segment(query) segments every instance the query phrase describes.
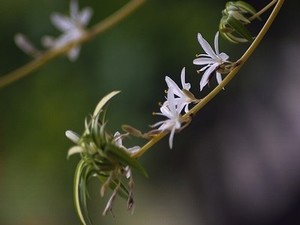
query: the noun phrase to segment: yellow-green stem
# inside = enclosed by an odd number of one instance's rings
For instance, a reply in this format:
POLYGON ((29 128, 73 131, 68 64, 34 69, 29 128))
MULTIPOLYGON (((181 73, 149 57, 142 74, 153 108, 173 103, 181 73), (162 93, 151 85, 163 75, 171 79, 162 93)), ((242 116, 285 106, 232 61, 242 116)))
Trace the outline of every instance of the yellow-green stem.
POLYGON ((52 49, 46 52, 42 55, 36 59, 21 67, 7 74, 0 77, 0 88, 4 87, 30 74, 41 67, 57 57, 65 54, 76 45, 80 45, 94 38, 98 35, 104 32, 117 24, 132 13, 143 4, 146 0, 132 0, 129 2, 120 9, 102 21, 98 23, 88 30, 86 31, 85 35, 78 39, 70 42, 64 46, 60 48, 56 49, 52 49))
MULTIPOLYGON (((187 113, 182 116, 183 121, 187 120, 189 117, 193 116, 200 110, 218 94, 232 79, 238 72, 244 64, 252 54, 255 49, 257 48, 260 43, 273 22, 281 8, 285 0, 278 0, 278 1, 268 19, 257 36, 253 42, 242 56, 236 63, 236 67, 229 73, 219 85, 215 88, 204 98, 197 104, 187 113)), ((163 138, 169 133, 163 132, 158 134, 154 137, 148 142, 137 152, 132 157, 139 157, 143 155, 146 151, 163 138)))
POLYGON ((250 22, 251 21, 259 17, 274 5, 278 0, 274 0, 272 1, 266 6, 254 15, 249 18, 250 22))

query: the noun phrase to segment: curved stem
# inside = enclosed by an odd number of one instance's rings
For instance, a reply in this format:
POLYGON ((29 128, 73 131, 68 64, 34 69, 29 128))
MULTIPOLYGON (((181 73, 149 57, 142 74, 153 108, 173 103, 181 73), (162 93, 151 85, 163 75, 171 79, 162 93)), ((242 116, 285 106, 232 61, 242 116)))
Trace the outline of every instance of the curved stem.
POLYGON ((0 88, 4 87, 28 75, 41 67, 52 60, 66 53, 75 46, 82 44, 94 38, 98 35, 104 32, 117 24, 132 13, 146 1, 144 0, 131 0, 130 2, 114 13, 88 30, 86 32, 82 37, 76 40, 70 42, 64 46, 58 49, 51 49, 43 54, 38 58, 19 68, 7 74, 0 77, 0 88))
MULTIPOLYGON (((236 65, 233 69, 216 88, 215 88, 204 98, 197 104, 187 113, 182 116, 182 120, 184 121, 193 116, 199 111, 217 95, 232 79, 239 71, 261 42, 266 33, 269 29, 281 8, 285 0, 278 0, 278 1, 268 19, 255 39, 246 51, 242 56, 236 63, 236 65)), ((132 157, 139 157, 144 154, 147 150, 164 137, 169 133, 163 132, 158 134, 148 142, 137 152, 132 157)))
POLYGON ((251 21, 257 18, 264 13, 275 4, 278 0, 274 0, 271 2, 266 6, 254 15, 249 18, 250 22, 251 21))

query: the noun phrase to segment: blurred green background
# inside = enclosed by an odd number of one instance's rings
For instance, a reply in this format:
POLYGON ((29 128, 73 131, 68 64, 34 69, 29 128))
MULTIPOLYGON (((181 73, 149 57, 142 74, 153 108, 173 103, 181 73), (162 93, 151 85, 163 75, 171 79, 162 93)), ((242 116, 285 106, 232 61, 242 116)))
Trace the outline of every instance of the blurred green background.
MULTIPOLYGON (((109 106, 108 117, 110 131, 119 130, 122 124, 130 124, 143 130, 160 119, 152 117, 151 112, 159 110, 157 103, 164 100, 164 77, 168 75, 178 82, 181 69, 186 66, 187 80, 192 83, 192 89, 196 96, 203 97, 199 92, 199 76, 192 61, 201 50, 195 36, 200 31, 211 44, 226 1, 182 0, 150 0, 128 18, 99 37, 83 46, 79 59, 73 64, 66 57, 58 58, 27 77, 0 90, 0 225, 45 225, 80 224, 74 212, 72 191, 73 177, 78 155, 66 160, 67 149, 73 144, 64 136, 65 130, 70 129, 79 133, 83 131, 84 119, 94 108, 99 99, 112 90, 122 90, 121 94, 114 98, 109 106)), ((300 71, 299 67, 300 33, 297 24, 298 2, 287 1, 266 38, 240 73, 223 92, 200 112, 189 127, 175 136, 174 149, 169 150, 167 139, 158 144, 141 158, 151 178, 146 179, 137 175, 135 191, 136 207, 134 215, 126 211, 126 203, 121 199, 116 202, 113 216, 100 216, 107 200, 99 197, 98 182, 92 182, 90 186, 92 199, 89 203, 92 216, 96 224, 190 225, 239 224, 299 224, 300 206, 300 101, 300 71)), ((27 63, 30 59, 15 46, 13 38, 16 33, 24 33, 39 47, 42 35, 60 35, 48 18, 53 11, 68 13, 69 1, 25 0, 20 1, 0 0, 0 75, 4 74, 27 63)), ((80 6, 92 6, 94 13, 91 25, 108 16, 127 2, 123 0, 80 1, 80 6)), ((220 48, 236 60, 248 45, 235 46, 220 39, 220 48)), ((269 1, 248 1, 259 9, 269 1)))

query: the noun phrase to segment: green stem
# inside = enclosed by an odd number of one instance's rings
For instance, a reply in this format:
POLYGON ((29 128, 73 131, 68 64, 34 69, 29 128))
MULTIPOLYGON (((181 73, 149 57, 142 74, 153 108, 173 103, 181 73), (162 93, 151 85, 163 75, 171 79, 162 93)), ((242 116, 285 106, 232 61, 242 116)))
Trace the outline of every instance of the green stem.
POLYGON ((274 0, 272 1, 266 6, 254 15, 249 18, 250 22, 251 21, 259 17, 274 5, 278 0, 274 0))
MULTIPOLYGON (((238 61, 237 59, 236 65, 233 69, 216 88, 215 88, 204 98, 197 104, 187 113, 182 116, 182 121, 186 121, 188 118, 193 116, 199 111, 217 95, 233 78, 239 71, 261 42, 263 38, 269 29, 281 8, 285 0, 278 0, 273 10, 268 19, 255 39, 246 51, 238 61)), ((169 133, 163 132, 158 134, 154 137, 148 142, 137 152, 132 157, 139 157, 143 155, 146 151, 163 138, 169 133)))
POLYGON ((75 46, 80 45, 94 38, 98 35, 101 34, 110 28, 116 25, 131 14, 145 2, 145 0, 132 0, 129 2, 120 9, 105 19, 94 26, 89 30, 86 31, 85 35, 78 39, 70 42, 64 46, 58 49, 51 49, 43 54, 38 58, 19 68, 7 74, 0 77, 0 89, 30 74, 44 65, 48 63, 52 60, 66 53, 75 46))

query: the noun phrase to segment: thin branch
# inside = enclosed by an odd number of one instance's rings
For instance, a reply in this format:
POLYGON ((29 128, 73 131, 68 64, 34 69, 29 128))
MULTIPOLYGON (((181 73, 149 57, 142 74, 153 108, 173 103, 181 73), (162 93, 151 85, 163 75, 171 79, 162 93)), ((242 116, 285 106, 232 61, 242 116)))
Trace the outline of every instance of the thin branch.
POLYGON ((51 49, 46 52, 38 58, 19 68, 7 74, 0 77, 0 89, 30 74, 44 65, 48 63, 52 60, 66 53, 75 46, 80 45, 94 38, 98 35, 102 33, 116 25, 131 14, 143 4, 146 0, 132 0, 114 13, 88 30, 86 32, 82 37, 76 40, 70 42, 64 46, 58 49, 51 49))
POLYGON ((259 17, 260 16, 273 6, 278 0, 274 0, 271 2, 266 6, 254 15, 249 18, 250 22, 251 21, 259 17))
MULTIPOLYGON (((269 29, 281 8, 285 0, 278 0, 278 1, 268 19, 255 39, 244 54, 242 56, 236 63, 236 65, 233 69, 216 88, 215 88, 204 98, 197 104, 187 113, 182 116, 183 121, 194 115, 199 111, 217 95, 232 79, 239 71, 261 42, 263 38, 269 29)), ((137 158, 144 154, 146 151, 163 138, 169 133, 167 132, 161 132, 154 137, 148 142, 137 152, 132 156, 137 158)))

